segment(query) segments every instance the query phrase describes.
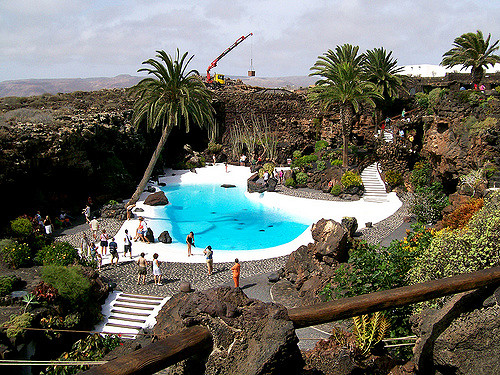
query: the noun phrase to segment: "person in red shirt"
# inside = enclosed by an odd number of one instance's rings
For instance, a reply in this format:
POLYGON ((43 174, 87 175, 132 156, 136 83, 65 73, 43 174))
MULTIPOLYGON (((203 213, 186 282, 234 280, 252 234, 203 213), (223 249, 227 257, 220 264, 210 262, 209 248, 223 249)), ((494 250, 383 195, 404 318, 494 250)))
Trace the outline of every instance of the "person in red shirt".
POLYGON ((233 275, 233 279, 235 286, 235 288, 239 288, 240 267, 240 266, 238 258, 235 259, 235 263, 231 268, 231 270, 233 275))

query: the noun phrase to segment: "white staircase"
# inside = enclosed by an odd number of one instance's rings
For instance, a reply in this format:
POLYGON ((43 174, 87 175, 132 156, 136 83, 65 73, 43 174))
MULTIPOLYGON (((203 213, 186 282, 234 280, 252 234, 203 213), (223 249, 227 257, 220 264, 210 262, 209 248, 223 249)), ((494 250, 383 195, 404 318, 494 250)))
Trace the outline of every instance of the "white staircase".
POLYGON ((392 131, 388 130, 385 130, 387 131, 384 131, 383 137, 385 141, 386 142, 390 143, 393 142, 393 138, 394 138, 392 131))
POLYGON ((98 332, 114 334, 120 334, 123 339, 134 339, 140 330, 146 328, 152 328, 156 322, 155 318, 163 305, 164 305, 170 297, 158 297, 154 296, 130 294, 119 292, 113 292, 108 297, 102 308, 102 313, 105 317, 101 323, 94 329, 98 332))
POLYGON ((364 169, 361 176, 365 191, 363 199, 368 202, 376 202, 380 203, 388 201, 387 197, 388 195, 386 191, 385 185, 380 176, 378 169, 378 163, 373 163, 373 164, 364 169))

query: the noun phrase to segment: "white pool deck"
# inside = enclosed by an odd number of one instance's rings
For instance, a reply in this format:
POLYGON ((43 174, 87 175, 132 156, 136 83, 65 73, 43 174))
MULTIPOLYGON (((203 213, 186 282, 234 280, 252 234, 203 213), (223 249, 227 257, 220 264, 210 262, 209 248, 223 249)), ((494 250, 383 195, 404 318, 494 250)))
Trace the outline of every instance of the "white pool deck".
MULTIPOLYGON (((388 195, 388 201, 383 203, 366 202, 362 199, 354 202, 345 202, 318 200, 294 197, 272 192, 246 194, 248 198, 260 202, 264 205, 281 211, 285 214, 300 218, 300 222, 311 225, 322 218, 335 220, 340 222, 343 217, 348 216, 356 217, 359 228, 363 228, 365 223, 370 222, 374 224, 392 215, 401 207, 402 203, 393 192, 388 195)), ((196 173, 185 171, 168 170, 164 176, 159 180, 167 184, 230 184, 246 187, 247 179, 251 176, 250 168, 246 167, 228 165, 227 174, 223 163, 196 169, 196 173)), ((195 243, 198 247, 192 249, 193 256, 187 257, 187 243, 174 240, 172 244, 134 242, 132 247, 134 261, 142 251, 146 254, 146 260, 152 260, 153 253, 159 253, 159 261, 170 262, 204 263, 203 249, 209 244, 196 243, 196 232, 195 243)), ((310 227, 292 242, 270 248, 249 250, 245 249, 233 250, 219 250, 212 244, 214 252, 214 262, 232 262, 236 257, 241 261, 258 260, 288 255, 302 245, 306 245, 312 241, 310 227)), ((168 222, 160 219, 156 213, 159 208, 144 205, 143 201, 151 193, 143 193, 136 206, 145 210, 135 214, 145 218, 148 225, 153 231, 156 238, 163 230, 167 230, 171 233, 168 222)), ((116 235, 118 246, 120 261, 130 261, 129 257, 123 258, 123 246, 124 230, 128 229, 129 234, 135 235, 139 220, 135 219, 125 222, 116 235)), ((109 254, 103 258, 103 264, 110 263, 110 258, 109 254)))

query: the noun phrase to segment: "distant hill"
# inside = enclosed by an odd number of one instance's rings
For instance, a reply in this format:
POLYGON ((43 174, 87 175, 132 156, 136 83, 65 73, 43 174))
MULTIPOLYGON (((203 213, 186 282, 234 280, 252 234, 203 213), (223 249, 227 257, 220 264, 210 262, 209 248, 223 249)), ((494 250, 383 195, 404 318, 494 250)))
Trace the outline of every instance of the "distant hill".
POLYGON ((124 88, 134 86, 143 78, 129 75, 119 75, 115 77, 107 77, 64 79, 38 79, 16 80, 4 81, 0 82, 0 97, 15 96, 21 97, 39 95, 46 93, 54 94, 61 93, 67 93, 77 91, 96 91, 101 89, 120 88, 124 88))
MULTIPOLYGON (((0 82, 0 97, 15 96, 22 97, 40 95, 46 93, 54 94, 61 93, 67 93, 77 91, 97 91, 102 89, 121 88, 132 87, 140 81, 142 77, 127 75, 119 75, 115 77, 107 77, 64 79, 37 79, 15 80, 4 81, 0 82)), ((276 87, 293 89, 301 87, 307 87, 315 82, 315 79, 307 76, 277 77, 257 77, 235 76, 229 76, 232 80, 240 79, 247 85, 271 88, 276 88, 276 87)))

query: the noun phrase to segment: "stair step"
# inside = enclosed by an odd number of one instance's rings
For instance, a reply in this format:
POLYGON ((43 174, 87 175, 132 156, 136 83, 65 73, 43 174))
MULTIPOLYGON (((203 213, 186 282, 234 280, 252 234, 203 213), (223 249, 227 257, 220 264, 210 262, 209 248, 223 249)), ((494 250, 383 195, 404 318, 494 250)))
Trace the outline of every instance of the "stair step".
POLYGON ((109 322, 105 325, 111 327, 125 328, 130 329, 140 330, 143 328, 140 326, 132 326, 123 324, 115 323, 109 323, 109 322))
POLYGON ((161 301, 165 298, 163 297, 159 297, 146 295, 142 295, 130 294, 123 293, 119 295, 121 297, 138 298, 152 300, 157 300, 161 301))
POLYGON ((144 323, 147 321, 144 319, 138 319, 122 317, 111 315, 113 316, 109 316, 108 319, 120 320, 130 322, 140 323, 144 323))
POLYGON ((151 314, 146 313, 134 312, 120 310, 114 309, 113 310, 112 308, 111 313, 116 313, 129 315, 136 316, 141 316, 146 317, 150 315, 151 314))
POLYGON ((140 304, 149 305, 156 305, 154 306, 160 305, 161 302, 160 301, 152 302, 154 301, 149 301, 137 300, 122 298, 117 298, 116 301, 120 302, 124 302, 140 304))
POLYGON ((153 307, 143 306, 138 306, 123 304, 118 303, 113 305, 115 306, 113 307, 121 307, 133 309, 142 310, 149 310, 151 311, 155 309, 153 307))

